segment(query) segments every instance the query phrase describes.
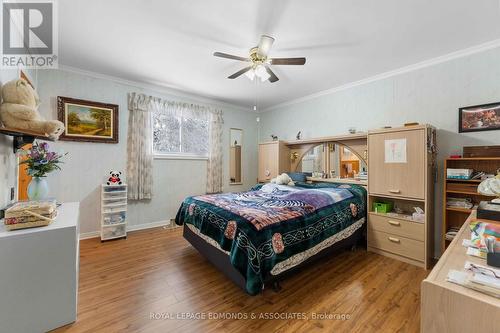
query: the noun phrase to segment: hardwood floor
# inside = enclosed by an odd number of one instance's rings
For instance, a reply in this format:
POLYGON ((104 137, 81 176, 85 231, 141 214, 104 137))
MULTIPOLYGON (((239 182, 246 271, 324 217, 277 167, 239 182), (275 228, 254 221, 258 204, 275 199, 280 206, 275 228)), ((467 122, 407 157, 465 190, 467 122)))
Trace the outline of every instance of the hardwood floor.
POLYGON ((284 332, 418 332, 420 316, 420 284, 428 272, 420 268, 359 249, 354 252, 344 251, 320 264, 316 264, 282 282, 282 290, 278 293, 268 289, 258 296, 249 296, 229 281, 182 238, 181 230, 166 230, 159 228, 130 233, 128 239, 102 243, 97 239, 84 240, 80 242, 80 273, 77 323, 55 330, 59 332, 284 332), (247 316, 247 319, 168 319, 184 313, 209 316, 220 315, 247 316), (258 316, 267 313, 300 317, 296 320, 282 319, 251 319, 252 315, 258 316), (344 318, 313 318, 313 314, 344 315, 344 318), (162 319, 149 318, 155 314, 162 319))

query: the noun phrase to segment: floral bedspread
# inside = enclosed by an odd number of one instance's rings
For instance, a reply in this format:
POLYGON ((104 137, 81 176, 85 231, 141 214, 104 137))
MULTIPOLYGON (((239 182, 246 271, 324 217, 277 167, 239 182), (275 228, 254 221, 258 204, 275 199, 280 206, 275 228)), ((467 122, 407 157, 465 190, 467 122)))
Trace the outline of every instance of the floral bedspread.
POLYGON ((272 184, 258 185, 249 191, 245 192, 195 196, 186 198, 182 204, 176 216, 176 222, 179 226, 184 223, 193 225, 199 233, 230 255, 231 263, 246 279, 246 291, 253 296, 262 290, 265 279, 277 265, 283 264, 291 257, 308 250, 319 247, 332 239, 337 234, 349 227, 354 231, 363 224, 366 213, 366 191, 362 186, 325 183, 306 184, 301 183, 294 187, 272 184))

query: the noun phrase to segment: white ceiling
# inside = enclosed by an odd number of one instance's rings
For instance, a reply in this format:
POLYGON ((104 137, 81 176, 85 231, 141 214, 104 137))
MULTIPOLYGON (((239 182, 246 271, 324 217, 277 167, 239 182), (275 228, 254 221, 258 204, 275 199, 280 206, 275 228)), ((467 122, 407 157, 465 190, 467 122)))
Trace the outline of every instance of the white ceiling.
POLYGON ((141 0, 130 1, 116 0, 59 0, 59 54, 60 64, 140 82, 159 85, 246 107, 252 109, 256 96, 259 110, 320 91, 328 89, 500 38, 500 0, 311 0, 307 1, 253 0, 185 0, 179 1, 141 0), (256 84, 243 76, 233 81, 225 78, 243 67, 245 63, 213 57, 212 52, 217 51, 246 56, 250 47, 256 46, 261 33, 276 37, 276 41, 270 53, 270 57, 287 57, 306 56, 306 66, 273 66, 280 80, 272 84, 268 82, 256 84))

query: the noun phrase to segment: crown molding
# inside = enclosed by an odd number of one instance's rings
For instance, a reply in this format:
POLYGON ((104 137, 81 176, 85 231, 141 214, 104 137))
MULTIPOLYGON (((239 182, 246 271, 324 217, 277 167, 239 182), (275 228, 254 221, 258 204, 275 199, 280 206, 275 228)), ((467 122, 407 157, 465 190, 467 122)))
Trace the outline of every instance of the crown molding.
POLYGON ((146 89, 159 94, 166 94, 181 98, 189 99, 189 102, 193 101, 200 103, 208 104, 215 107, 224 107, 236 109, 239 111, 250 112, 254 113, 253 109, 215 99, 194 93, 158 84, 130 80, 115 76, 100 73, 86 70, 75 67, 59 64, 57 70, 60 70, 99 79, 107 80, 141 89, 146 89))
POLYGON ((492 41, 481 44, 468 48, 457 51, 441 56, 430 59, 394 70, 386 72, 354 82, 349 83, 308 95, 282 103, 277 104, 259 111, 259 113, 262 113, 274 110, 279 108, 296 104, 330 94, 362 85, 381 80, 402 74, 414 71, 464 57, 500 47, 500 38, 492 41))

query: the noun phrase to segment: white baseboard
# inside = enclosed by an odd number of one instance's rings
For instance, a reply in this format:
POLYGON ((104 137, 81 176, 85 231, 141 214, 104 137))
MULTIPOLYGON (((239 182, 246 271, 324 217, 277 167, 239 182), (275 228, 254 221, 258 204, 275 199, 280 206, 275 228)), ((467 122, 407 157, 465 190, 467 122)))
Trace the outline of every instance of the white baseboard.
POLYGON ((81 240, 86 239, 95 238, 100 236, 100 232, 98 231, 91 231, 93 232, 80 233, 79 235, 79 239, 81 240))
MULTIPOLYGON (((127 225, 127 232, 141 230, 159 227, 165 226, 169 226, 171 224, 171 220, 163 220, 165 221, 160 221, 135 225, 127 225)), ((100 236, 100 231, 91 231, 93 232, 80 233, 79 235, 79 239, 81 240, 86 239, 95 238, 100 236)))
POLYGON ((152 228, 164 226, 167 226, 171 224, 171 220, 163 220, 165 221, 160 221, 142 224, 136 225, 127 225, 127 231, 134 231, 152 228))

